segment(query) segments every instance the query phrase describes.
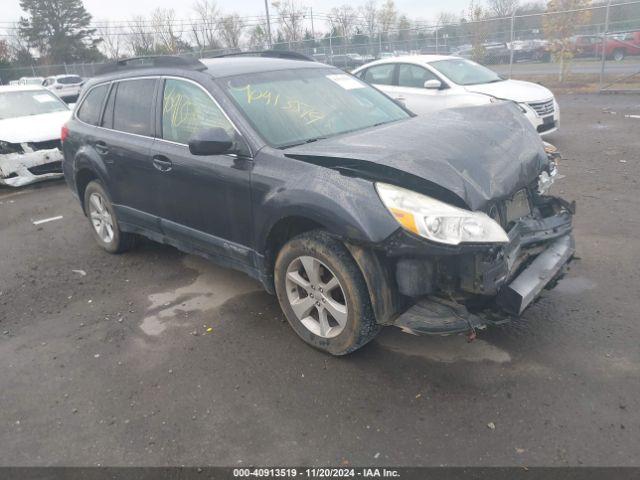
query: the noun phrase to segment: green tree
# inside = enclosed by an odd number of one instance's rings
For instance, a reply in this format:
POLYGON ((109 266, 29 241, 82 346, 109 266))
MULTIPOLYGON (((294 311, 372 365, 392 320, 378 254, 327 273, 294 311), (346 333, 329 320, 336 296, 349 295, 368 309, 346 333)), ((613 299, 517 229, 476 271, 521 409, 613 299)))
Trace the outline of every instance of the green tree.
POLYGON ((101 55, 97 48, 100 39, 95 37, 96 30, 90 26, 92 16, 85 10, 82 0, 20 0, 20 7, 27 13, 27 17, 21 17, 19 24, 20 28, 19 32, 27 41, 30 47, 38 50, 41 56, 54 63, 81 61, 91 61, 99 59, 101 55))

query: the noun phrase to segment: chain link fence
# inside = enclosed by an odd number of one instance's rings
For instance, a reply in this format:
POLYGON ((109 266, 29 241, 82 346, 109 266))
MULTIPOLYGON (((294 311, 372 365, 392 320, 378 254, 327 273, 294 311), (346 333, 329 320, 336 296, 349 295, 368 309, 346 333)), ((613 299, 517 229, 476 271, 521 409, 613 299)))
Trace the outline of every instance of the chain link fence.
MULTIPOLYGON (((350 70, 375 59, 414 54, 438 54, 455 55, 471 59, 488 66, 506 77, 535 81, 546 85, 596 89, 603 91, 619 90, 640 91, 640 0, 613 4, 609 3, 571 11, 551 12, 517 13, 507 17, 475 20, 471 18, 459 23, 427 24, 416 23, 410 28, 347 36, 325 36, 273 44, 272 49, 294 51, 305 54, 319 61, 350 70)), ((0 83, 8 83, 24 77, 44 77, 62 74, 76 74, 85 78, 94 76, 102 63, 84 63, 0 68, 0 83)), ((177 53, 194 55, 200 59, 241 50, 218 49, 214 50, 185 50, 177 53)), ((244 46, 243 51, 264 50, 270 46, 263 44, 244 46)))

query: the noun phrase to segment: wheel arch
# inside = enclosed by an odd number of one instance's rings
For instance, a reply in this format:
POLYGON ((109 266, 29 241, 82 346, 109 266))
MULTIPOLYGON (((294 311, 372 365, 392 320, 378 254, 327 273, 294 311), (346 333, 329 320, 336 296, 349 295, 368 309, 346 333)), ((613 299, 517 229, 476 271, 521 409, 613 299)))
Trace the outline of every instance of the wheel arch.
POLYGON ((84 195, 87 185, 92 181, 96 180, 100 180, 100 176, 96 173, 94 169, 84 166, 77 171, 75 175, 75 181, 76 189, 80 203, 84 211, 85 207, 84 202, 84 195))

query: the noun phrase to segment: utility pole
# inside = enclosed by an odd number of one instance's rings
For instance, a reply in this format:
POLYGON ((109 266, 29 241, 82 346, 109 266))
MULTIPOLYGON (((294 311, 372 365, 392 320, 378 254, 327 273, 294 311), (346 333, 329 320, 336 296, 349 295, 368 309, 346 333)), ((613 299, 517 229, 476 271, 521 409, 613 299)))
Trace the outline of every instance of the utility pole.
POLYGON ((606 55, 606 44, 609 25, 610 12, 611 0, 608 0, 606 9, 605 22, 604 30, 602 38, 601 66, 600 77, 600 90, 602 90, 604 82, 604 75, 606 55))
POLYGON ((311 24, 312 36, 315 43, 315 30, 314 25, 313 10, 311 6, 310 8, 310 14, 311 24))
POLYGON ((269 11, 268 0, 265 0, 266 22, 267 20, 267 31, 269 48, 272 49, 273 47, 272 37, 271 30, 270 16, 269 11))
POLYGON ((509 47, 510 52, 509 75, 510 80, 512 76, 513 65, 514 59, 514 34, 515 20, 516 8, 514 7, 511 18, 510 31, 510 49, 509 47))

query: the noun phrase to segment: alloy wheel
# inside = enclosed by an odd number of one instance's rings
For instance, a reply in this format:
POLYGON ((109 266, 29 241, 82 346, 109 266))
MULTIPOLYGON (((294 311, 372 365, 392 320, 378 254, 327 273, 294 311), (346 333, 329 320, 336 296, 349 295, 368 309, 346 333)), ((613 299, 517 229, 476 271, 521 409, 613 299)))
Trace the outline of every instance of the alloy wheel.
POLYGON ((89 213, 92 224, 98 236, 103 242, 108 244, 112 242, 114 238, 114 234, 113 219, 110 213, 106 207, 104 198, 98 193, 94 192, 89 196, 89 213))
POLYGON ((291 308, 299 321, 312 333, 323 338, 333 338, 340 334, 345 328, 348 316, 348 312, 344 290, 337 277, 326 265, 315 257, 307 256, 300 256, 293 260, 288 266, 285 279, 287 296, 291 308))

